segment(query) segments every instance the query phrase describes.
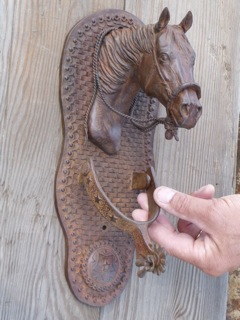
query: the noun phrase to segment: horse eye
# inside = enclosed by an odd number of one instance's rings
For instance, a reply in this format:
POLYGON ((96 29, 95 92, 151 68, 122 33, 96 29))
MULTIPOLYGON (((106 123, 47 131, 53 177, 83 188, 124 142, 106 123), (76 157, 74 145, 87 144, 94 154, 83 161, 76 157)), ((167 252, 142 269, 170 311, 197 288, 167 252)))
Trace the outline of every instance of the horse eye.
POLYGON ((160 60, 163 62, 165 62, 169 60, 169 58, 167 54, 166 53, 162 53, 161 55, 160 53, 160 60))

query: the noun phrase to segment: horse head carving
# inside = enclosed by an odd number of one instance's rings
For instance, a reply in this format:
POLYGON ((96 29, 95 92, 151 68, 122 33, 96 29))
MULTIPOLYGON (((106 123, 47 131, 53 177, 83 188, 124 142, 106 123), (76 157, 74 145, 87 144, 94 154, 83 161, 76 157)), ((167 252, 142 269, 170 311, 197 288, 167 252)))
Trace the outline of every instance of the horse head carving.
MULTIPOLYGON (((90 140, 108 154, 114 154, 120 149, 121 135, 121 129, 125 117, 130 118, 129 111, 133 104, 134 99, 140 88, 148 95, 156 98, 166 107, 167 117, 163 120, 155 119, 155 124, 164 123, 167 128, 166 138, 171 139, 174 135, 177 140, 176 129, 180 127, 189 129, 194 127, 202 113, 202 107, 199 101, 201 94, 200 87, 195 83, 193 73, 195 54, 185 34, 192 25, 192 13, 188 12, 179 25, 169 25, 170 16, 169 11, 166 7, 162 12, 158 22, 154 25, 144 25, 140 27, 126 28, 110 30, 101 37, 97 44, 95 61, 96 95, 87 116, 88 135, 90 140)), ((154 127, 154 119, 153 122, 143 128, 154 127)))

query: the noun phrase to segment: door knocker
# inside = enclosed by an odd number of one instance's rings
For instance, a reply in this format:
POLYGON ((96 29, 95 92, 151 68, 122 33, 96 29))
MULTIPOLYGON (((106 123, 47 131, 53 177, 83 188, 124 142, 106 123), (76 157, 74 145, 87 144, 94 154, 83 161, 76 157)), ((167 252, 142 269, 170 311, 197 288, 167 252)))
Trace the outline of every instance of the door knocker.
POLYGON ((64 230, 67 244, 67 275, 69 284, 77 299, 92 306, 102 306, 110 302, 121 293, 130 277, 134 252, 136 247, 136 264, 139 268, 138 275, 142 278, 147 271, 159 274, 164 271, 165 258, 164 251, 150 240, 147 227, 158 217, 159 209, 152 197, 156 184, 153 156, 153 139, 155 127, 159 124, 164 124, 166 139, 178 138, 178 127, 190 129, 195 126, 202 112, 200 101, 201 93, 200 86, 194 82, 193 73, 195 54, 185 34, 192 25, 192 13, 188 12, 179 25, 169 25, 170 15, 166 7, 161 14, 158 22, 154 25, 144 25, 138 18, 127 12, 119 10, 105 10, 91 15, 78 22, 69 33, 64 46, 61 67, 61 101, 64 129, 64 143, 56 179, 56 204, 60 220, 64 230), (148 222, 137 222, 132 220, 131 213, 137 206, 136 195, 144 190, 148 193, 150 215, 148 222), (166 109, 166 118, 157 118, 158 100, 166 109))

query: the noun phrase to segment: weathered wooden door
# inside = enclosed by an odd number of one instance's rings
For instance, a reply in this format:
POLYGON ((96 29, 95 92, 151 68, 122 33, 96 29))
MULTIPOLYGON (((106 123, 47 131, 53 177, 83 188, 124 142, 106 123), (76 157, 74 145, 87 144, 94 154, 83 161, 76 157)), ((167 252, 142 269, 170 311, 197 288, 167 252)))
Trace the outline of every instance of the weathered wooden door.
POLYGON ((198 320, 221 320, 226 319, 227 275, 217 278, 208 276, 191 266, 171 257, 167 258, 166 273, 159 277, 149 274, 142 280, 138 279, 134 268, 131 281, 119 298, 104 308, 93 308, 79 303, 72 294, 67 284, 64 273, 65 248, 63 235, 54 206, 54 178, 62 142, 62 128, 58 93, 60 60, 64 40, 71 27, 81 18, 98 10, 108 8, 124 9, 136 15, 146 23, 154 23, 165 6, 169 7, 172 23, 179 23, 189 9, 193 11, 194 25, 187 35, 197 54, 195 78, 202 86, 203 115, 196 128, 188 132, 180 129, 180 142, 165 141, 163 129, 157 128, 155 140, 155 155, 158 178, 160 183, 188 193, 208 182, 216 186, 217 196, 233 193, 238 114, 240 98, 240 73, 239 30, 240 8, 239 0, 224 1, 220 0, 101 0, 0 0, 0 221, 0 319, 26 319, 137 320, 171 320, 175 319, 198 320))

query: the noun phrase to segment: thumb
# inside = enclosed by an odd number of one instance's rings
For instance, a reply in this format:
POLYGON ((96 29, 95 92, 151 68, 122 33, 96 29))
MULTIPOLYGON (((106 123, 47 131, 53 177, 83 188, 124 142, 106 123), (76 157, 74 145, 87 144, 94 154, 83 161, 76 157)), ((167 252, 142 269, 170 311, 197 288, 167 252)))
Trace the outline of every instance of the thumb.
POLYGON ((202 229, 207 232, 211 230, 214 224, 215 218, 213 207, 214 201, 218 201, 215 199, 205 199, 197 198, 193 196, 178 192, 178 191, 165 187, 160 187, 155 190, 154 195, 155 200, 158 205, 169 213, 174 215, 182 219, 186 220, 195 224, 202 229))

